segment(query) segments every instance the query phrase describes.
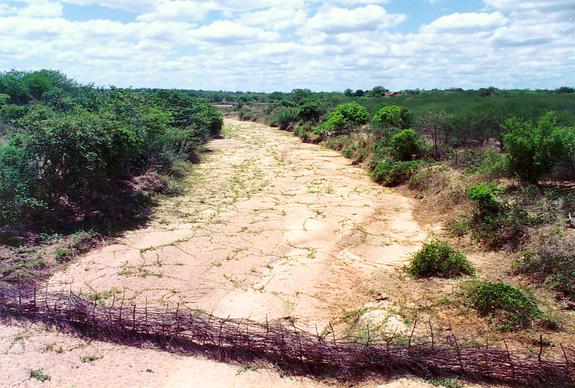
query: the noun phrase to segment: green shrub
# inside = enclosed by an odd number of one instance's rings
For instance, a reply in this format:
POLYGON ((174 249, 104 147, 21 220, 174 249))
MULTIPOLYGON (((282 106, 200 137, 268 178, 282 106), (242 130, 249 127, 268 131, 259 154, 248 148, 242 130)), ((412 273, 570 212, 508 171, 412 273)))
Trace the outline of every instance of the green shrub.
MULTIPOLYGON (((207 102, 178 91, 153 91, 139 92, 112 88, 107 90, 79 86, 56 72, 43 71, 34 73, 20 72, 0 73, 0 92, 4 91, 22 111, 17 115, 8 114, 12 132, 0 142, 0 226, 7 225, 19 226, 28 225, 56 226, 68 224, 70 220, 82 222, 88 217, 112 218, 139 214, 138 208, 142 205, 141 198, 126 184, 129 179, 149 171, 171 172, 174 165, 182 161, 195 161, 203 143, 219 135, 222 125, 222 115, 207 102)), ((1 120, 7 120, 6 107, 1 106, 1 120)))
POLYGON ((544 175, 550 172, 560 162, 568 159, 573 155, 575 144, 575 128, 561 127, 557 125, 555 113, 549 112, 540 118, 536 126, 533 122, 513 118, 506 121, 504 127, 507 131, 503 136, 503 141, 509 155, 509 165, 511 172, 517 174, 522 180, 535 183, 544 175))
POLYGON ((350 131, 369 122, 369 113, 364 107, 355 102, 340 104, 332 111, 328 115, 327 119, 314 130, 319 133, 325 132, 330 133, 334 131, 350 131))
POLYGON ((476 281, 468 283, 466 292, 470 305, 482 315, 494 319, 502 330, 506 331, 513 330, 517 328, 526 328, 530 326, 533 320, 541 317, 541 312, 535 299, 524 291, 501 282, 483 281, 476 281))
POLYGON ((371 174, 374 181, 389 187, 397 186, 407 182, 420 165, 421 161, 394 161, 387 158, 383 158, 374 162, 374 167, 371 174))
POLYGON ((424 244, 422 248, 412 257, 408 268, 410 273, 416 277, 439 277, 448 278, 463 275, 473 275, 475 271, 474 267, 462 253, 454 249, 447 243, 436 241, 432 241, 424 244))
POLYGON ((33 379, 38 381, 43 382, 51 380, 51 377, 44 372, 43 369, 38 369, 36 370, 31 370, 30 373, 30 379, 33 379))
POLYGON ((502 204, 497 199, 497 195, 500 195, 500 190, 495 183, 490 184, 481 183, 471 186, 468 190, 468 195, 471 201, 473 201, 478 207, 480 216, 485 216, 489 214, 495 214, 503 208, 502 204))
POLYGON ((424 152, 424 145, 423 141, 415 131, 411 129, 405 129, 391 136, 389 143, 391 153, 394 158, 400 161, 408 161, 419 158, 424 152))
POLYGON ((270 122, 271 126, 277 126, 281 130, 286 130, 290 128, 298 119, 298 113, 295 109, 284 107, 280 107, 273 110, 270 122))
POLYGON ((486 151, 478 150, 467 150, 457 154, 457 166, 466 168, 466 172, 480 174, 485 180, 491 180, 505 177, 509 175, 509 160, 508 155, 491 150, 486 151))
POLYGON ((505 245, 515 249, 519 246, 527 232, 527 228, 532 222, 525 208, 522 203, 518 202, 512 205, 502 203, 496 198, 502 191, 494 184, 479 183, 469 188, 468 195, 471 201, 475 203, 477 207, 477 211, 473 216, 470 224, 472 232, 476 239, 483 242, 490 248, 499 248, 505 245))

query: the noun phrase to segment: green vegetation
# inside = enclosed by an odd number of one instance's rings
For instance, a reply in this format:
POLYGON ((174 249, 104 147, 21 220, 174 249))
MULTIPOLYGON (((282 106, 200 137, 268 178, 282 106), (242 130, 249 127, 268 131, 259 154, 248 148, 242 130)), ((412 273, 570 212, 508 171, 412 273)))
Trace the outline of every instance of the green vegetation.
POLYGON ((392 136, 391 137, 389 143, 391 154, 396 160, 403 161, 409 161, 420 158, 424 153, 424 142, 416 132, 412 129, 406 129, 400 131, 392 136))
POLYGON ((83 363, 88 363, 97 361, 103 358, 103 356, 101 355, 86 355, 80 357, 80 361, 83 363))
POLYGON ((416 277, 438 277, 449 278, 464 275, 473 275, 475 271, 474 267, 462 253, 452 248, 448 243, 437 241, 432 241, 423 245, 421 249, 412 257, 408 267, 409 272, 416 277))
POLYGON ((30 379, 33 379, 41 382, 45 382, 51 380, 51 377, 42 370, 44 369, 37 369, 35 370, 31 370, 30 373, 30 379))
POLYGON ((536 125, 531 122, 514 118, 507 120, 503 127, 507 130, 503 136, 504 143, 509 155, 509 166, 512 173, 516 174, 522 179, 528 182, 537 182, 541 177, 550 172, 557 164, 570 160, 575 152, 575 129, 557 125, 557 119, 554 113, 549 112, 541 117, 536 125))
POLYGON ((368 123, 370 119, 368 111, 362 106, 354 102, 339 105, 332 111, 328 114, 327 118, 324 122, 314 129, 315 132, 320 133, 345 132, 349 132, 348 133, 357 128, 368 123))
POLYGON ((219 136, 223 122, 221 114, 206 101, 183 91, 161 90, 134 90, 80 85, 59 72, 44 70, 33 72, 10 71, 0 74, 0 242, 4 245, 0 251, 0 272, 4 280, 11 282, 37 281, 49 275, 50 268, 69 261, 97 244, 101 235, 109 235, 131 224, 145 220, 154 202, 155 193, 169 193, 173 191, 173 181, 182 175, 189 163, 196 162, 205 142, 219 136), (42 236, 57 236, 47 240, 42 236))
POLYGON ((491 248, 499 248, 505 245, 515 248, 519 246, 527 232, 527 228, 532 222, 524 206, 520 203, 516 203, 511 205, 502 203, 496 197, 502 194, 502 190, 494 184, 479 183, 469 188, 468 193, 469 198, 476 205, 477 210, 472 219, 471 225, 472 231, 476 238, 484 243, 491 248))
POLYGON ((470 305, 482 315, 494 320, 498 323, 500 329, 506 331, 529 327, 535 319, 540 318, 542 314, 535 299, 524 291, 504 283, 488 281, 483 280, 481 281, 473 281, 467 284, 466 294, 470 305))
POLYGON ((374 181, 389 187, 397 186, 407 182, 410 179, 421 163, 420 161, 395 161, 388 158, 384 158, 376 161, 372 170, 371 175, 374 181))
POLYGON ((100 89, 90 86, 81 86, 60 73, 51 71, 27 72, 0 73, 0 93, 10 97, 0 108, 0 122, 5 130, 5 138, 0 148, 0 225, 17 225, 23 227, 32 225, 58 227, 68 224, 70 220, 88 220, 99 218, 109 221, 116 214, 126 218, 133 217, 142 206, 142 197, 126 183, 131 178, 153 170, 166 174, 173 174, 179 161, 196 159, 203 143, 219 134, 222 123, 221 115, 206 102, 181 92, 169 91, 136 91, 117 89, 100 89))

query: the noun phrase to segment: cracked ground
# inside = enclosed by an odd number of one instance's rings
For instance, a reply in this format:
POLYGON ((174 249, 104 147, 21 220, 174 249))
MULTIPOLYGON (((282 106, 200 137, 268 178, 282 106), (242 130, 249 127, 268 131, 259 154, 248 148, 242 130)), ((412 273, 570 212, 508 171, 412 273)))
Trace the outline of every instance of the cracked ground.
POLYGON ((127 233, 115 243, 88 254, 67 270, 53 277, 51 285, 108 297, 122 293, 134 304, 180 304, 213 312, 217 315, 256 319, 289 319, 304 327, 323 325, 343 311, 360 307, 366 300, 363 278, 370 271, 387 267, 392 270, 402 265, 427 235, 411 217, 412 200, 371 182, 364 170, 355 166, 335 152, 301 142, 290 134, 261 125, 227 119, 224 138, 211 142, 203 160, 186 179, 184 195, 162 201, 152 221, 145 228, 127 233))

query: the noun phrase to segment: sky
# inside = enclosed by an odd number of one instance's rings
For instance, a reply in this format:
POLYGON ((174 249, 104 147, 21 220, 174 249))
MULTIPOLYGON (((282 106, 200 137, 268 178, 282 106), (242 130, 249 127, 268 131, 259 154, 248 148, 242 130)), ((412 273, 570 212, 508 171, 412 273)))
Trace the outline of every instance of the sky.
POLYGON ((380 85, 392 90, 460 87, 465 89, 482 87, 552 89, 562 86, 575 86, 575 0, 46 0, 0 0, 0 71, 48 69, 60 70, 78 81, 102 86, 179 88, 215 90, 270 91, 289 91, 295 88, 308 88, 318 91, 340 91, 347 88, 368 89, 380 85))

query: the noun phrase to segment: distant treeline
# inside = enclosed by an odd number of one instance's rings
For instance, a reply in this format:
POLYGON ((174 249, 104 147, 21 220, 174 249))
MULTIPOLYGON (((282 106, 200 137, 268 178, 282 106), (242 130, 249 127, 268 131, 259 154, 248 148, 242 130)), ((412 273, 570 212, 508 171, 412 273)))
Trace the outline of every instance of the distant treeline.
POLYGON ((132 177, 148 174, 176 175, 182 162, 196 159, 203 143, 219 135, 222 124, 221 114, 207 101, 184 92, 167 90, 139 91, 114 88, 98 88, 92 85, 81 85, 59 72, 44 70, 33 72, 10 71, 0 74, 0 226, 61 225, 98 218, 131 217, 142 201, 142 192, 134 188, 132 177))

